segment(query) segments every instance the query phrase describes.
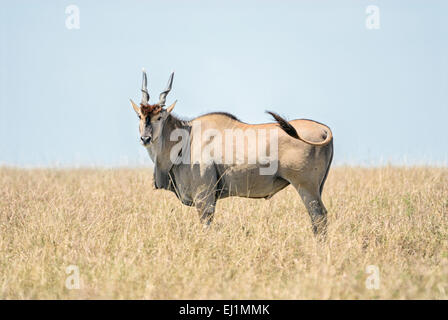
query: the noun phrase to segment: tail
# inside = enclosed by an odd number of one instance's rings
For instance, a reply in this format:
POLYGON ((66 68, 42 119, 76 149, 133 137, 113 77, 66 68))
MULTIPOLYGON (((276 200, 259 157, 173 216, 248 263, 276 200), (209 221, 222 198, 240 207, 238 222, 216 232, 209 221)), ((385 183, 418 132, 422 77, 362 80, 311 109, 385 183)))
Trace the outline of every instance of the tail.
POLYGON ((323 188, 328 175, 333 158, 334 152, 334 148, 332 146, 331 150, 331 154, 330 157, 326 171, 319 188, 320 195, 322 195, 323 188))
POLYGON ((283 118, 277 114, 273 112, 269 111, 265 111, 268 113, 275 119, 281 128, 283 130, 289 135, 294 138, 302 141, 308 144, 315 146, 324 146, 331 142, 333 138, 332 133, 330 128, 322 124, 321 125, 325 127, 325 130, 327 134, 327 136, 324 141, 320 142, 313 142, 305 139, 299 136, 295 128, 283 118))

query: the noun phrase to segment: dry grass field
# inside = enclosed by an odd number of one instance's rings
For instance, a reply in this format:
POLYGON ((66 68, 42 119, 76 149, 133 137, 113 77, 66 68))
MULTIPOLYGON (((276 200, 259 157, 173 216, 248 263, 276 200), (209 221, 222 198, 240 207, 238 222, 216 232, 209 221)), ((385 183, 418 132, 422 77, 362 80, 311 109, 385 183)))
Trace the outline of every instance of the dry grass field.
POLYGON ((337 167, 330 171, 323 198, 329 212, 329 231, 326 243, 317 242, 312 233, 309 218, 299 197, 290 186, 269 200, 230 198, 219 201, 213 226, 208 231, 202 228, 195 210, 182 205, 171 192, 153 190, 151 169, 79 169, 73 170, 0 168, 0 299, 91 299, 102 298, 125 299, 248 299, 448 299, 448 168, 404 168, 388 167, 372 169, 337 167), (80 289, 68 290, 65 286, 68 265, 79 266, 81 282, 80 289), (368 289, 365 283, 368 276, 365 269, 369 264, 379 267, 380 289, 368 289))

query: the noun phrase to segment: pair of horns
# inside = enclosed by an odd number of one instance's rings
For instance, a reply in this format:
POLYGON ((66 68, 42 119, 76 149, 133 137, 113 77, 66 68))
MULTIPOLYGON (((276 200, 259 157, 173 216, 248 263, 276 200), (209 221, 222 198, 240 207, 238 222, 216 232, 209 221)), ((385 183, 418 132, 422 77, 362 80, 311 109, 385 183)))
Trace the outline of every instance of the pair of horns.
MULTIPOLYGON (((168 94, 171 90, 173 81, 174 73, 175 72, 172 72, 169 78, 167 86, 165 90, 160 94, 159 98, 159 102, 157 103, 160 107, 164 107, 166 103, 166 98, 168 94)), ((148 105, 149 103, 150 96, 147 89, 147 77, 145 69, 143 69, 142 90, 141 88, 142 94, 142 105, 148 105)))

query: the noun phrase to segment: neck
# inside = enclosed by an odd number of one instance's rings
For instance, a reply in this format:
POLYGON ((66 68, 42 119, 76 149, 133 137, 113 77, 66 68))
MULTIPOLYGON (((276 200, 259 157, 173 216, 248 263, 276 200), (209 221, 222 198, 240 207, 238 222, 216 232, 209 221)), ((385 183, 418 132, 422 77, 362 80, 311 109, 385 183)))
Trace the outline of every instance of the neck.
POLYGON ((154 176, 156 188, 169 189, 170 171, 175 163, 173 159, 170 158, 171 154, 171 149, 174 145, 180 143, 177 141, 171 141, 170 137, 173 131, 177 129, 190 131, 191 126, 189 122, 181 120, 173 115, 169 114, 164 123, 161 134, 161 139, 148 150, 155 166, 154 171, 154 176))
POLYGON ((170 150, 175 145, 179 143, 179 137, 175 137, 173 142, 171 139, 171 134, 176 130, 185 131, 181 133, 181 137, 185 138, 184 134, 187 133, 188 136, 191 131, 191 125, 189 121, 182 120, 171 114, 169 114, 164 123, 161 135, 163 137, 158 144, 158 148, 159 152, 170 150))

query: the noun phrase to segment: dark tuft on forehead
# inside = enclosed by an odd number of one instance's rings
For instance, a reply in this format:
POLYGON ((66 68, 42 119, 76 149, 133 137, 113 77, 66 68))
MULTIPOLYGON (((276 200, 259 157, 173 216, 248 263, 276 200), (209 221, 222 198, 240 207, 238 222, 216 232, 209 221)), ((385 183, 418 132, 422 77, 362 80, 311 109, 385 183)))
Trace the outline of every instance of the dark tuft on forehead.
POLYGON ((141 111, 144 116, 153 115, 154 115, 160 112, 162 108, 157 104, 152 105, 146 104, 140 104, 141 106, 141 111))

